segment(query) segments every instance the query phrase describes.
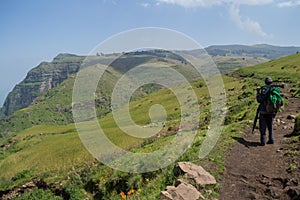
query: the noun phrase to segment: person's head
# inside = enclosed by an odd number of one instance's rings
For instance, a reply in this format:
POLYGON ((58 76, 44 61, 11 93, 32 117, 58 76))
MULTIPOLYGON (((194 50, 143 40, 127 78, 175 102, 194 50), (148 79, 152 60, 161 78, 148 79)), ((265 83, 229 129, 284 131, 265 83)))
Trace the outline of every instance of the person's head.
POLYGON ((265 80, 265 84, 268 85, 272 84, 273 81, 271 77, 266 77, 265 80))

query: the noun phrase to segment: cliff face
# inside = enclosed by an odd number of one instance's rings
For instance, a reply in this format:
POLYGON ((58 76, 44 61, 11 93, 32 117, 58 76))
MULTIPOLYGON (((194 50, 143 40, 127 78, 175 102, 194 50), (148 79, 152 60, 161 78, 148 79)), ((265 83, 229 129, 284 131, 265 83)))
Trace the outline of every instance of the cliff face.
POLYGON ((69 77, 69 75, 76 73, 79 69, 84 57, 77 56, 69 54, 60 54, 50 62, 43 62, 35 68, 29 71, 25 79, 14 87, 14 88, 8 95, 1 110, 2 116, 9 116, 14 112, 18 110, 26 107, 32 103, 34 99, 42 93, 47 91, 55 87, 61 83, 69 77))

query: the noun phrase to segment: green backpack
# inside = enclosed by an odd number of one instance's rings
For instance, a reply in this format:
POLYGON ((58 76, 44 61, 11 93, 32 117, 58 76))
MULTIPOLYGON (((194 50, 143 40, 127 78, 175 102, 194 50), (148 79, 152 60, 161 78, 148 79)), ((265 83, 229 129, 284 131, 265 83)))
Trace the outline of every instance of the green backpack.
POLYGON ((283 104, 282 98, 280 93, 280 89, 277 87, 270 87, 269 95, 267 99, 266 106, 266 112, 269 113, 277 113, 280 108, 283 104))

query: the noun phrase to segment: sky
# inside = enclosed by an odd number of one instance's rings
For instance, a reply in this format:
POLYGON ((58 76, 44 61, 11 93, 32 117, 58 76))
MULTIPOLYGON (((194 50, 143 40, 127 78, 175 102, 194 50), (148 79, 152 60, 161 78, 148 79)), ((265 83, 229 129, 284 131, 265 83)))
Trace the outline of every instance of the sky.
POLYGON ((43 61, 51 61, 58 53, 71 53, 81 55, 87 55, 93 48, 106 39, 121 32, 137 28, 150 27, 157 27, 171 29, 183 33, 197 41, 202 47, 225 44, 240 44, 251 45, 260 43, 283 46, 300 46, 300 0, 177 0, 50 0, 28 0, 24 1, 14 0, 0 0, 0 83, 0 108, 6 96, 13 87, 24 79, 29 70, 37 66, 43 61))

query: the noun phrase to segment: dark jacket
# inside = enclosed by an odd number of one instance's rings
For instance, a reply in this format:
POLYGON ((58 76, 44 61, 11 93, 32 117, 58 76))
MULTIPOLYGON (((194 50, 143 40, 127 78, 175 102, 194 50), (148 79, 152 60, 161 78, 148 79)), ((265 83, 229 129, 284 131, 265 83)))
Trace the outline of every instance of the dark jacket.
POLYGON ((262 87, 260 91, 257 95, 256 98, 258 103, 260 103, 260 108, 259 110, 261 114, 276 114, 274 113, 267 113, 266 109, 267 99, 268 97, 269 99, 270 90, 271 86, 267 85, 266 85, 262 87))

